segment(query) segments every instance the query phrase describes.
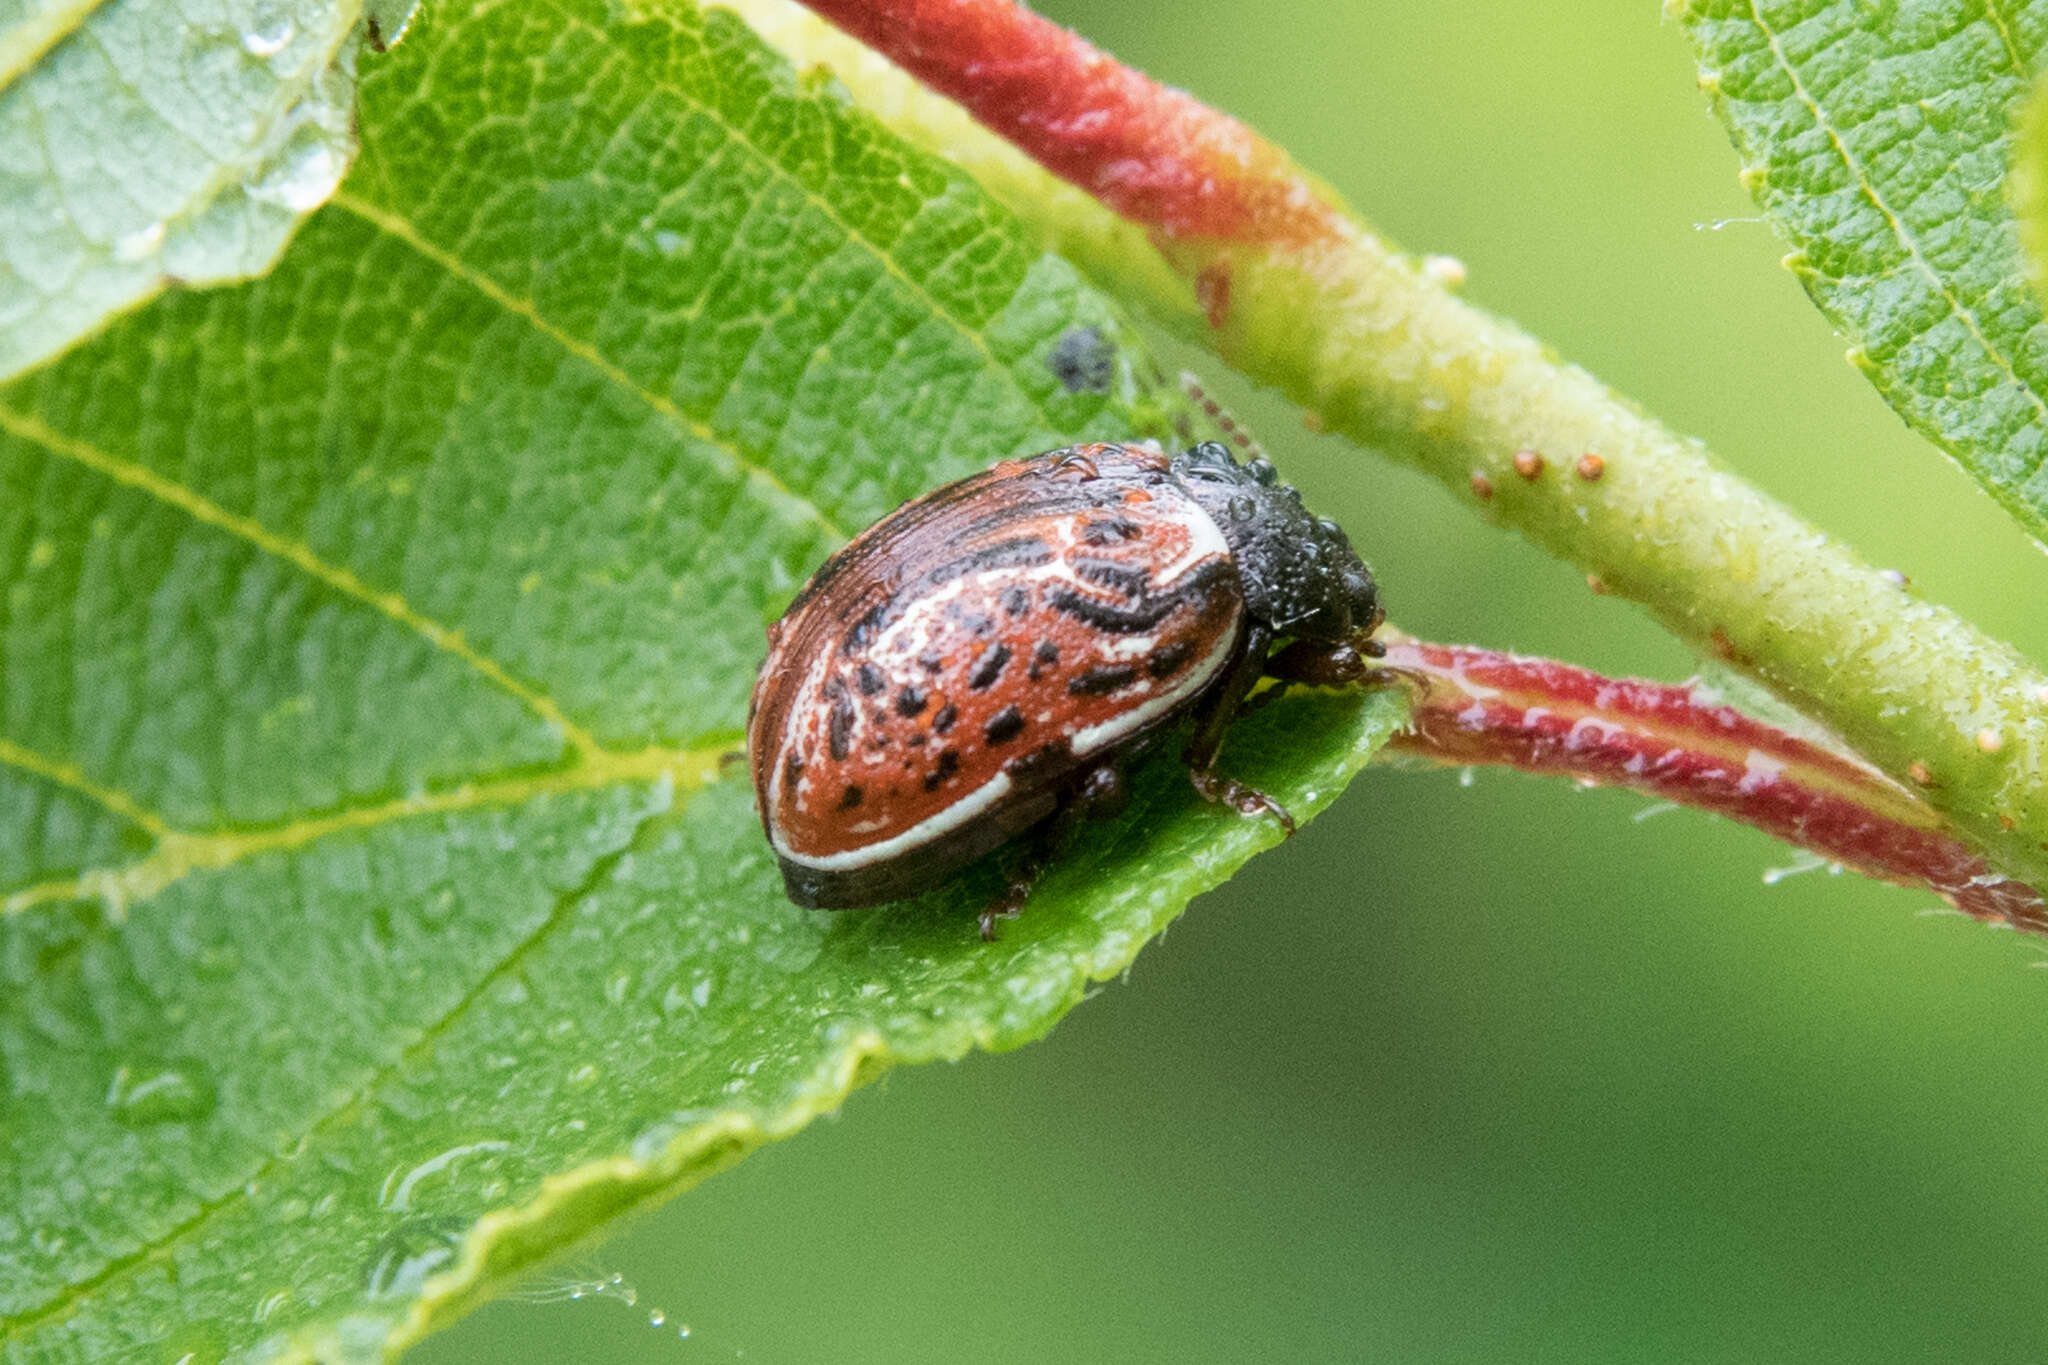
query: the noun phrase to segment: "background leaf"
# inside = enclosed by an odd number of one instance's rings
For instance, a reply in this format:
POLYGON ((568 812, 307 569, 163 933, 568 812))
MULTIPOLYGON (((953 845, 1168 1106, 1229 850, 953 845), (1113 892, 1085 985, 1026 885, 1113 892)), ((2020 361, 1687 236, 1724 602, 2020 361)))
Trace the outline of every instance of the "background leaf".
POLYGON ((362 6, 358 0, 144 0, 112 5, 73 0, 0 0, 0 377, 7 377, 62 349, 113 315, 150 298, 170 283, 201 284, 248 277, 270 266, 298 223, 334 189, 352 155, 353 68, 362 6))
POLYGON ((2048 533, 2048 335, 2040 301, 2026 286, 2015 220, 2003 189, 2015 112, 2037 67, 2048 24, 2048 5, 2036 0, 1686 0, 1678 9, 1697 49, 1702 81, 1744 161, 1743 181, 1795 249, 1787 262, 1821 310, 1853 341, 1850 357, 1906 421, 1955 457, 2039 541, 2048 533))
POLYGON ((2048 287, 2048 93, 2039 79, 2022 107, 2017 127, 2008 189, 2025 253, 2028 275, 2039 298, 2048 287))
MULTIPOLYGON (((1128 817, 1090 831, 999 945, 981 945, 972 924, 995 870, 881 914, 800 913, 783 899, 743 782, 726 776, 767 621, 836 540, 911 494, 1000 457, 1090 435, 1168 434, 1178 402, 1115 313, 957 174, 908 152, 764 51, 729 13, 636 21, 592 3, 439 15, 364 73, 359 167, 260 283, 167 297, 0 394, 0 830, 0 1173, 0 1359, 105 1359, 143 1341, 180 1355, 374 1357, 615 1213, 671 1191, 798 1126, 886 1064, 1027 1042, 1277 831, 1200 806, 1170 762, 1148 766, 1128 817), (1068 386, 1048 361, 1077 327, 1093 327, 1113 358, 1105 383, 1068 386)), ((1311 815, 1364 763, 1399 709, 1388 697, 1295 698, 1240 727, 1225 762, 1311 815)))

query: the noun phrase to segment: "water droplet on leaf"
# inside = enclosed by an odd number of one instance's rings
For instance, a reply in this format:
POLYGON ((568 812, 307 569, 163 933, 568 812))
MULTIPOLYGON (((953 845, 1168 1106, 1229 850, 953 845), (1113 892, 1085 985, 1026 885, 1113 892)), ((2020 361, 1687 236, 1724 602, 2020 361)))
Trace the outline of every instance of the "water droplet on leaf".
POLYGON ((382 1237, 365 1263, 363 1275, 365 1292, 372 1299, 416 1296, 429 1277, 453 1263, 469 1225, 466 1220, 446 1215, 407 1219, 382 1237))
POLYGON ((259 16, 257 24, 242 34, 241 44, 244 50, 251 55, 260 58, 270 58, 283 51, 297 34, 296 26, 288 15, 266 13, 259 16))
POLYGON ((106 1094, 106 1102, 117 1121, 132 1127, 200 1120, 212 1113, 216 1104, 216 1089, 210 1072, 203 1063, 190 1059, 170 1061, 132 1061, 117 1067, 106 1094))

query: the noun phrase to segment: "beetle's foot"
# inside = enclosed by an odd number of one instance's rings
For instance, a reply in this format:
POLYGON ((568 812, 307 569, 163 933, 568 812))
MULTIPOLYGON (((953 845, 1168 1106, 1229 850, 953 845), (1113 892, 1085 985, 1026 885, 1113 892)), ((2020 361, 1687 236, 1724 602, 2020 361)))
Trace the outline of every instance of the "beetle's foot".
POLYGON ((1005 892, 989 902, 989 908, 981 912, 981 942, 988 943, 995 941, 995 920, 1000 919, 1015 919, 1024 912, 1024 904, 1021 900, 1010 906, 1010 892, 1005 892))
POLYGON ((1195 789, 1207 800, 1228 805, 1243 816, 1270 814, 1280 823, 1286 835, 1291 837, 1296 832, 1296 823, 1285 807, 1264 792, 1237 781, 1206 770, 1190 769, 1190 778, 1195 789))
POLYGON ((1004 891, 998 894, 981 913, 979 920, 980 936, 986 942, 993 942, 998 938, 997 920, 1015 920, 1022 911, 1036 880, 1035 874, 1014 878, 1004 891))

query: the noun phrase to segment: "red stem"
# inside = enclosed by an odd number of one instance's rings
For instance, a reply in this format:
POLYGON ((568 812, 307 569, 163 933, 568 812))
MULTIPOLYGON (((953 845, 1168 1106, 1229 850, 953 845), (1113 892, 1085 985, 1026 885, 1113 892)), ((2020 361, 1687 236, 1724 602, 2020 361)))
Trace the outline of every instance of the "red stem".
POLYGON ((1088 191, 1118 213, 1172 236, 1203 236, 1299 245, 1334 233, 1336 211, 1284 153, 1241 123, 1122 64, 1069 31, 1008 0, 802 0, 811 9, 969 110, 973 116, 1062 178, 1088 191))
POLYGON ((1730 707, 1702 702, 1691 687, 1612 679, 1561 663, 1475 648, 1390 640, 1386 662, 1415 683, 1412 729, 1392 741, 1400 752, 1448 764, 1491 764, 1633 789, 1738 820, 1872 877, 1930 890, 1973 917, 2048 933, 2048 907, 2034 887, 1997 875, 1982 857, 1948 832, 1938 815, 1911 793, 1862 762, 1768 726, 1730 707))

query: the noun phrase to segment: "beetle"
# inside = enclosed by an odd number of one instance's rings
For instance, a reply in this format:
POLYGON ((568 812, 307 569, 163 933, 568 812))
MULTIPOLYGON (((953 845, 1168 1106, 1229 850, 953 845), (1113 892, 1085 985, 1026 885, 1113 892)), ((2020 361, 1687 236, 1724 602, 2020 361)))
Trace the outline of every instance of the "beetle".
POLYGON ((1336 523, 1314 517, 1262 456, 1241 464, 1224 445, 1203 442, 1171 457, 1148 445, 1094 443, 1006 461, 902 505, 830 556, 770 630, 748 717, 748 754, 761 818, 791 900, 804 907, 864 907, 910 896, 1027 831, 1042 830, 1039 846, 981 917, 982 936, 1020 909, 1045 858, 1075 817, 1120 809, 1123 765, 1181 720, 1193 722, 1183 760, 1200 795, 1249 815, 1270 814, 1291 834, 1294 822, 1274 799, 1213 769, 1225 732, 1262 676, 1329 684, 1374 680, 1383 612, 1373 577, 1336 523))

